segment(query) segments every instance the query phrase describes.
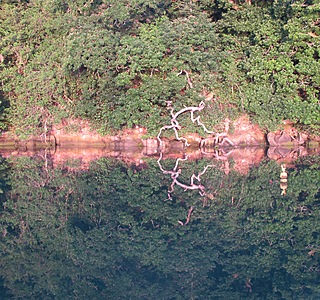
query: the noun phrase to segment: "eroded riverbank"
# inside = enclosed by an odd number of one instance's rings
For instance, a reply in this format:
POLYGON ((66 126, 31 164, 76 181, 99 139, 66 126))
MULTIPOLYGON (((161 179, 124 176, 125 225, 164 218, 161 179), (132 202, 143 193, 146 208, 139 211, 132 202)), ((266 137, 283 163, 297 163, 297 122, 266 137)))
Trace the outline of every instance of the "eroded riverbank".
POLYGON ((191 161, 206 158, 229 162, 233 161, 233 168, 241 173, 247 172, 250 166, 258 164, 266 157, 276 161, 289 163, 302 156, 315 155, 320 155, 320 137, 311 136, 304 132, 300 132, 290 124, 285 123, 282 129, 274 132, 264 133, 257 125, 250 123, 247 117, 243 116, 232 123, 228 122, 222 126, 225 130, 217 135, 200 136, 199 134, 190 134, 175 136, 169 131, 160 137, 146 137, 147 132, 145 128, 141 127, 123 131, 116 135, 103 136, 92 130, 87 123, 80 124, 79 129, 76 133, 71 133, 65 128, 54 128, 44 137, 36 137, 23 141, 16 138, 9 133, 3 133, 0 139, 0 155, 4 157, 17 156, 49 155, 55 164, 62 164, 71 159, 76 159, 80 161, 81 168, 86 168, 91 161, 104 157, 111 157, 121 159, 129 164, 142 165, 147 158, 157 158, 161 155, 163 159, 170 158, 174 159, 188 157, 191 161))

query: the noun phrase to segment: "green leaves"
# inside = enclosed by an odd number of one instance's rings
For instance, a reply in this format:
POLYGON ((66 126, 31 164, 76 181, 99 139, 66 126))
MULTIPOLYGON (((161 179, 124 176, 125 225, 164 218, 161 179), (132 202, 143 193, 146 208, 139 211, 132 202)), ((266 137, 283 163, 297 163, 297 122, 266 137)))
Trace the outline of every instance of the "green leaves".
MULTIPOLYGON (((215 126, 228 116, 230 120, 241 113, 247 114, 267 131, 278 128, 284 118, 317 131, 320 121, 319 90, 320 82, 318 4, 312 1, 257 1, 252 5, 247 1, 239 1, 235 3, 225 0, 186 2, 125 0, 115 1, 37 1, 1 4, 0 54, 1 104, 1 113, 9 106, 1 126, 7 121, 18 134, 45 134, 48 127, 58 123, 64 118, 82 118, 90 120, 101 133, 105 133, 138 124, 146 127, 153 136, 163 123, 161 117, 169 115, 165 105, 170 102, 175 110, 200 103, 204 95, 211 92, 215 95, 207 104, 208 109, 203 112, 203 119, 215 126)), ((195 131, 191 124, 186 124, 185 131, 195 131)))

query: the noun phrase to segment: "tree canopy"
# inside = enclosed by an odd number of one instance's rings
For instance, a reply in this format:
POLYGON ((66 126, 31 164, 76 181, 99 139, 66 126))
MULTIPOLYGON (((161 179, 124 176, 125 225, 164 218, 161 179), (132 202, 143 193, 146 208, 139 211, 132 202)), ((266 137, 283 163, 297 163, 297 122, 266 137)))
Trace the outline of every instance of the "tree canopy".
POLYGON ((137 0, 79 1, 60 0, 50 1, 31 0, 27 1, 2 1, 0 5, 0 78, 1 82, 0 101, 1 127, 9 127, 21 136, 46 133, 53 125, 58 124, 64 119, 80 118, 90 120, 94 127, 105 133, 138 124, 147 127, 150 134, 156 133, 165 118, 169 118, 168 102, 177 110, 185 106, 196 105, 209 93, 213 93, 203 114, 206 121, 215 126, 227 117, 231 119, 241 113, 246 113, 265 130, 272 130, 278 127, 283 119, 289 119, 296 124, 307 127, 311 130, 318 130, 320 122, 320 100, 319 53, 320 49, 319 2, 310 0, 252 1, 207 0, 191 1, 141 1, 137 0))

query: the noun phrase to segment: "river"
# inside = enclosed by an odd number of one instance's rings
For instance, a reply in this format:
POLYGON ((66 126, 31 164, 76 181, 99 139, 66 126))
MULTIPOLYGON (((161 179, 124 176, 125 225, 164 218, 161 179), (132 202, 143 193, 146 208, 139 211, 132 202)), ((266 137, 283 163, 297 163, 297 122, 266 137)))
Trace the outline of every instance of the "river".
POLYGON ((202 153, 195 151, 188 153, 145 153, 130 150, 108 153, 103 149, 70 148, 56 150, 40 150, 36 152, 2 152, 0 183, 1 217, 0 262, 0 299, 320 299, 320 155, 307 152, 300 156, 298 152, 287 151, 286 155, 276 149, 244 149, 217 151, 202 153), (268 158, 268 154, 277 155, 277 159, 268 158))

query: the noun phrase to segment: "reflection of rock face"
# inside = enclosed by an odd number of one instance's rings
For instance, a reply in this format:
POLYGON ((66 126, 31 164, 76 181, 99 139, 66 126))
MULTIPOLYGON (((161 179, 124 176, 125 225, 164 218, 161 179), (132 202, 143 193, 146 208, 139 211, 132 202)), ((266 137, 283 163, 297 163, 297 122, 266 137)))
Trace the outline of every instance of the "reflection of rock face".
POLYGON ((289 160, 293 160, 299 158, 297 157, 305 156, 309 154, 308 149, 302 146, 290 147, 279 146, 275 147, 276 146, 270 146, 268 149, 267 154, 268 158, 275 160, 284 159, 289 160))
POLYGON ((272 159, 284 158, 290 154, 292 150, 289 148, 273 147, 269 147, 267 152, 267 156, 272 159))
POLYGON ((284 130, 280 131, 272 132, 267 133, 267 139, 269 146, 267 151, 267 155, 270 159, 279 160, 294 160, 301 156, 305 156, 310 154, 308 148, 304 147, 310 137, 306 133, 300 132, 296 129, 290 125, 286 124, 284 126, 284 130))

